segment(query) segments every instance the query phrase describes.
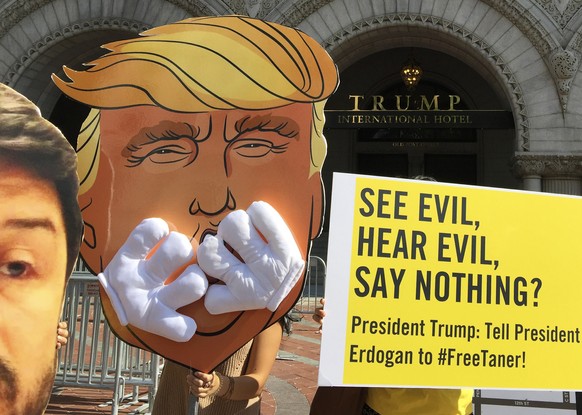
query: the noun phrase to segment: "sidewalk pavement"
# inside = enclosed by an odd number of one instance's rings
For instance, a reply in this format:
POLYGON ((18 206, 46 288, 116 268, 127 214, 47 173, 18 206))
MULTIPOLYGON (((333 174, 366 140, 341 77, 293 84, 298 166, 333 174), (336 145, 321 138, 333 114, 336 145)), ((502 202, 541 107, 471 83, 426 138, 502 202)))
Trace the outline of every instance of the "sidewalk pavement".
MULTIPOLYGON (((302 320, 293 324, 293 333, 289 336, 284 335, 278 356, 262 396, 261 415, 308 415, 309 407, 316 390, 321 336, 318 331, 319 327, 312 319, 310 314, 304 314, 302 320)), ((111 414, 111 405, 112 391, 93 389, 64 387, 54 389, 45 415, 60 415, 69 414, 78 415, 101 414, 111 414)), ((149 414, 150 409, 147 401, 147 389, 139 390, 139 399, 133 402, 126 400, 119 404, 119 414, 149 414)))

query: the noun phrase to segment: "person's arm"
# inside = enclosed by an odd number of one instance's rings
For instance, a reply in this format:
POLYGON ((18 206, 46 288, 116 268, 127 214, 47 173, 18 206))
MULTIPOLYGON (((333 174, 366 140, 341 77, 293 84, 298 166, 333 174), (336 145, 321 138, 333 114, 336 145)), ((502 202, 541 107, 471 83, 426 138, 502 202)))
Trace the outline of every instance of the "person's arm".
POLYGON ((187 380, 192 394, 199 397, 204 397, 216 394, 227 399, 236 400, 246 400, 260 395, 271 371, 278 352, 282 336, 282 327, 280 323, 276 323, 257 335, 254 340, 250 353, 248 366, 245 374, 237 377, 229 377, 216 372, 208 374, 197 372, 188 375, 187 380))

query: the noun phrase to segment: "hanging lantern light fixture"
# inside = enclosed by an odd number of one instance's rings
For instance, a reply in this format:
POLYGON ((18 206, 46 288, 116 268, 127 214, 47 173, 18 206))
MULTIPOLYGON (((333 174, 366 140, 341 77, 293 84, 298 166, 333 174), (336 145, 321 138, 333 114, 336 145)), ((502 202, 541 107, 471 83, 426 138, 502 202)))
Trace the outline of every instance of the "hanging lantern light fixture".
POLYGON ((422 69, 414 59, 412 52, 409 58, 401 68, 400 74, 405 85, 408 89, 413 90, 418 84, 421 78, 423 73, 422 69))

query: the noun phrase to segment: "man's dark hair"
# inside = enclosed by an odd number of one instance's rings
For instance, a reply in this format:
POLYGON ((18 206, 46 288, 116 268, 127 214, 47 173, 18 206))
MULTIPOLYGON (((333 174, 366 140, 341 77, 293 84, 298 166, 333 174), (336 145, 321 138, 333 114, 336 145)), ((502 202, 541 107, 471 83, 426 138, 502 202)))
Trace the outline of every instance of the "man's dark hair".
POLYGON ((80 210, 77 199, 79 185, 76 170, 76 155, 74 150, 59 130, 41 116, 37 107, 29 100, 5 85, 0 84, 0 163, 10 163, 26 169, 37 176, 54 184, 59 198, 66 232, 67 248, 67 279, 71 273, 78 255, 83 227, 80 210))

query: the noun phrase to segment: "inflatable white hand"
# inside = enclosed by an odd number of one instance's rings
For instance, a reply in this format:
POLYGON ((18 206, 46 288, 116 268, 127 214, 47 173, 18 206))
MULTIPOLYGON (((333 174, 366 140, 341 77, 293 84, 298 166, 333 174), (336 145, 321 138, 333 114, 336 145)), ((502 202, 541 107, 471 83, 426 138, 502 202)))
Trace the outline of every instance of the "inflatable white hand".
POLYGON ((254 202, 246 212, 241 210, 235 211, 226 216, 219 224, 217 236, 207 236, 198 248, 198 263, 205 273, 226 283, 210 285, 205 298, 205 307, 212 314, 219 314, 234 311, 259 309, 266 308, 274 312, 302 275, 305 262, 289 228, 276 210, 265 202, 254 202), (229 244, 244 262, 242 262, 226 248, 224 242, 229 244))
POLYGON ((189 265, 177 279, 165 286, 164 282, 175 270, 191 261, 194 253, 190 242, 186 236, 177 232, 170 232, 166 222, 157 218, 151 218, 143 221, 134 229, 126 241, 103 272, 98 277, 110 300, 121 324, 125 326, 129 324, 141 329, 167 338, 177 342, 187 342, 196 332, 197 325, 193 319, 178 313, 176 309, 199 300, 207 292, 208 282, 204 274, 197 265, 189 265), (161 241, 156 250, 148 259, 148 254, 161 241))

